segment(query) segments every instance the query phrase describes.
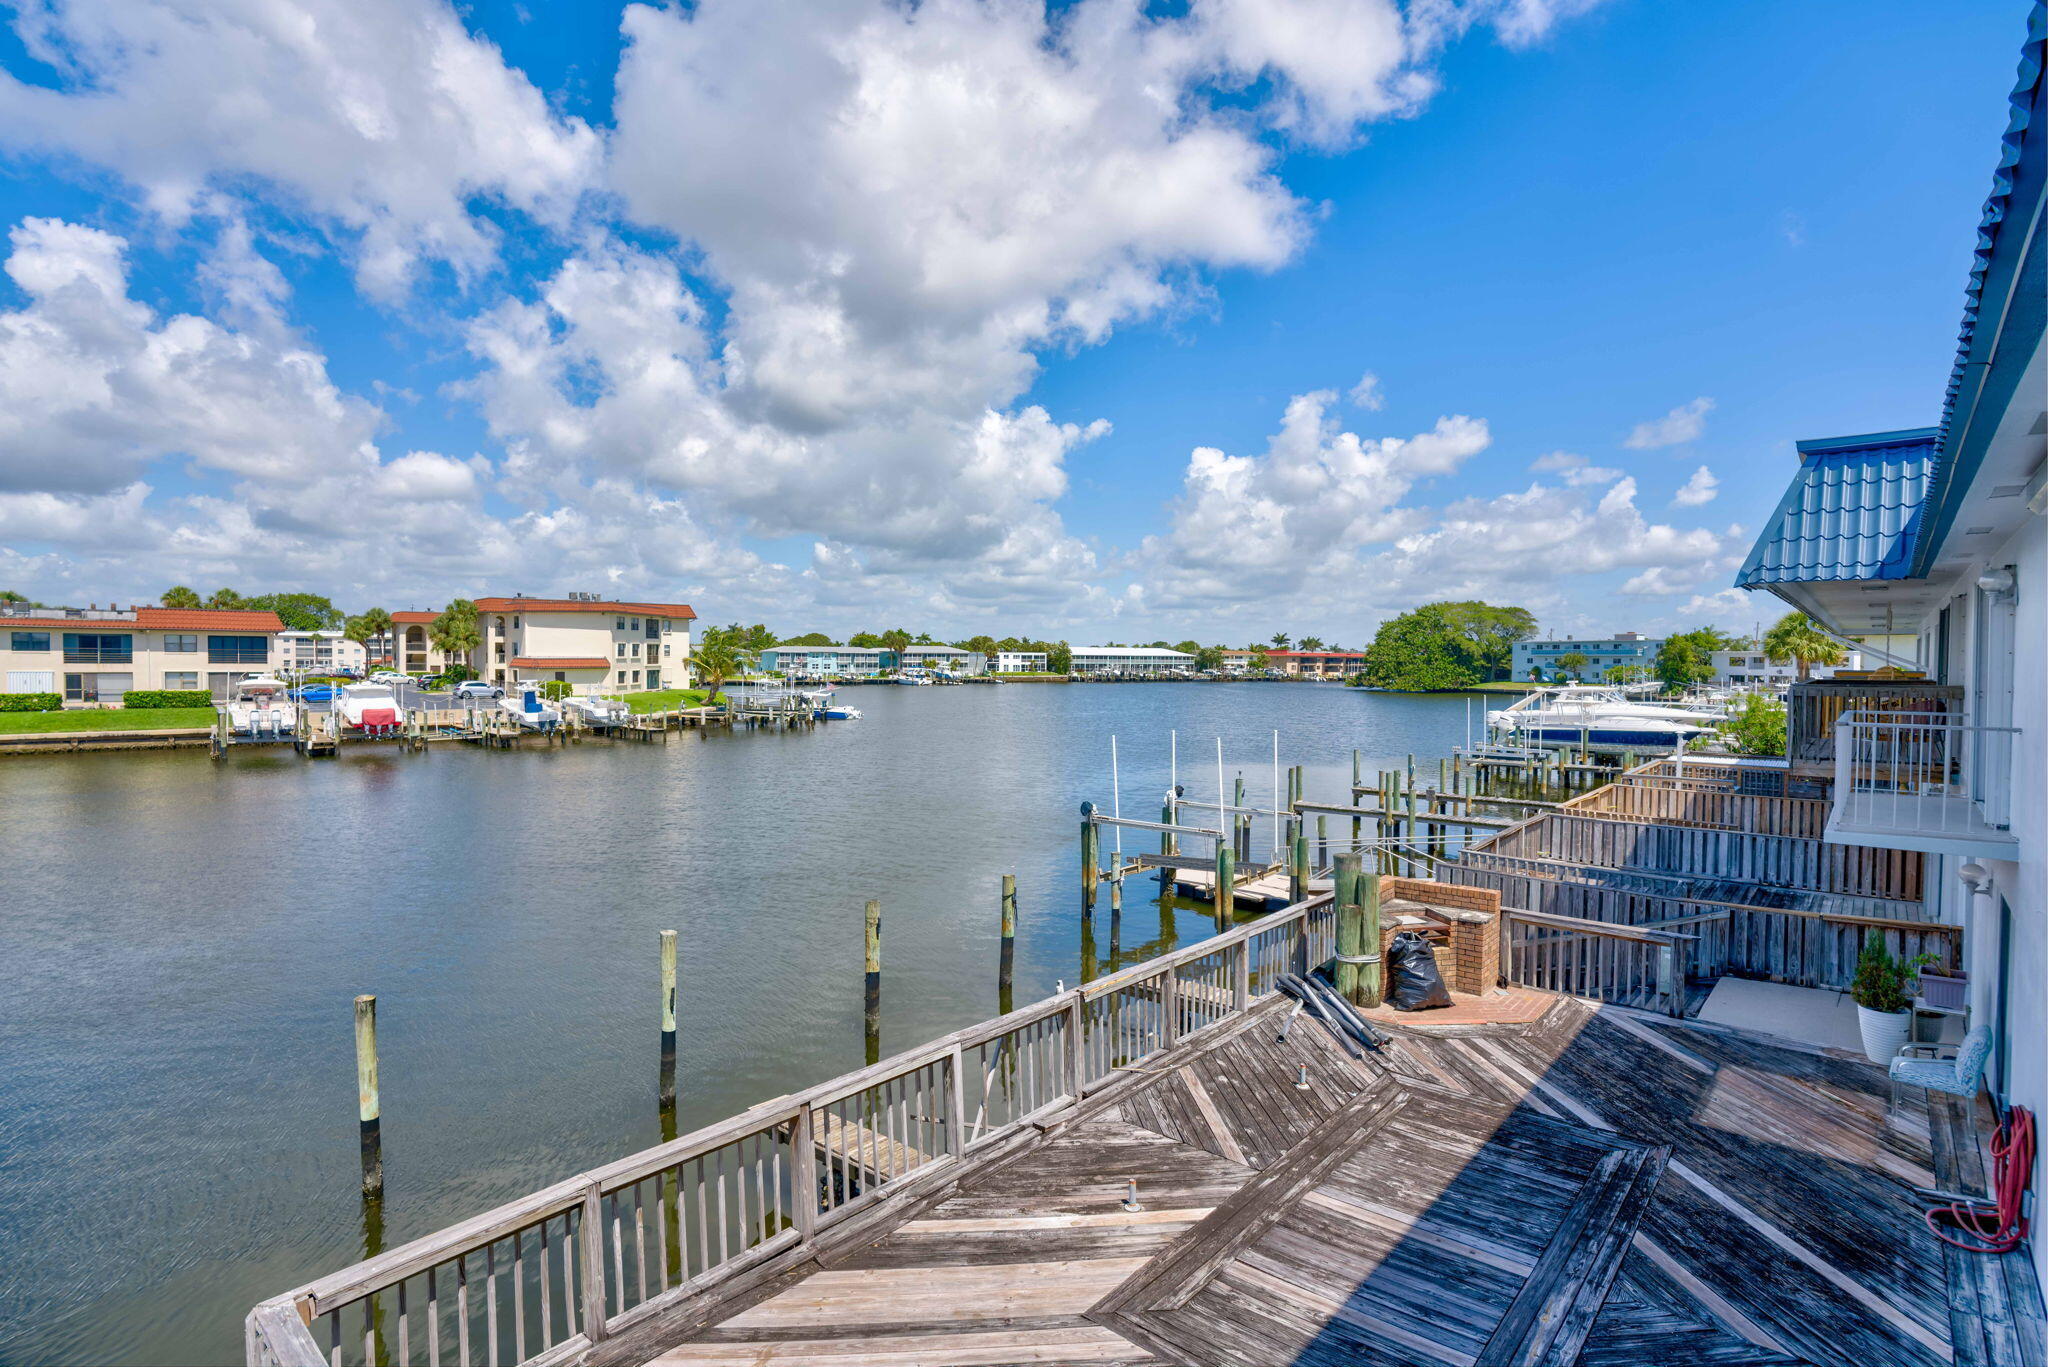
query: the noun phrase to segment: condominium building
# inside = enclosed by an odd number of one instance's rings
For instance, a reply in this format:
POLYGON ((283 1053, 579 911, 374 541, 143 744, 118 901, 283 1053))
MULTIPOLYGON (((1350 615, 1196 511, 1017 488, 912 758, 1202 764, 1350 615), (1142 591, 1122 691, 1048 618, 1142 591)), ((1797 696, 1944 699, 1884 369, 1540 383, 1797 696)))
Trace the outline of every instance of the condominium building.
POLYGON ((838 646, 799 646, 787 645, 769 648, 761 653, 760 666, 765 671, 778 672, 795 679, 860 678, 879 674, 895 666, 893 653, 874 647, 838 646))
POLYGON ((1367 656, 1362 652, 1287 650, 1267 651, 1269 663, 1289 676, 1322 679, 1346 679, 1362 671, 1367 656))
POLYGON ((996 657, 996 673, 1045 673, 1048 668, 1046 651, 1000 651, 996 657))
POLYGON ((138 690, 207 690, 223 699, 238 680, 277 668, 284 623, 270 611, 93 607, 82 609, 0 604, 0 683, 8 693, 60 693, 67 706, 119 705, 128 692, 138 690))
MULTIPOLYGON (((1798 681, 1797 662, 1774 663, 1759 648, 1746 648, 1711 652, 1715 683, 1739 686, 1785 688, 1798 681)), ((1822 679, 1833 677, 1838 670, 1859 671, 1864 668, 1862 655, 1851 651, 1840 666, 1812 665, 1809 670, 1809 678, 1822 679)))
POLYGON ((1104 647, 1079 646, 1071 648, 1071 672, 1075 674, 1154 675, 1195 668, 1195 657, 1185 652, 1157 647, 1108 646, 1104 647))
POLYGON ((276 664, 279 669, 301 674, 320 674, 339 671, 346 671, 360 674, 367 669, 368 651, 363 643, 349 640, 338 630, 285 630, 279 634, 279 650, 276 664))
POLYGON ((942 671, 958 676, 975 676, 987 671, 987 658, 984 654, 950 646, 933 644, 912 644, 902 654, 901 667, 912 669, 928 669, 942 671))
POLYGON ((490 597, 476 599, 482 638, 474 668, 491 682, 564 681, 584 691, 620 692, 689 686, 690 624, 697 615, 687 604, 614 601, 587 594, 573 594, 564 598, 490 597))
POLYGON ((1664 640, 1633 632, 1622 632, 1606 638, 1581 638, 1569 637, 1515 642, 1511 649, 1512 675, 1516 680, 1529 680, 1532 669, 1540 669, 1545 678, 1555 677, 1561 667, 1559 663, 1564 657, 1575 654, 1586 657, 1586 663, 1576 671, 1587 678, 1599 678, 1610 668, 1633 666, 1652 669, 1664 640))

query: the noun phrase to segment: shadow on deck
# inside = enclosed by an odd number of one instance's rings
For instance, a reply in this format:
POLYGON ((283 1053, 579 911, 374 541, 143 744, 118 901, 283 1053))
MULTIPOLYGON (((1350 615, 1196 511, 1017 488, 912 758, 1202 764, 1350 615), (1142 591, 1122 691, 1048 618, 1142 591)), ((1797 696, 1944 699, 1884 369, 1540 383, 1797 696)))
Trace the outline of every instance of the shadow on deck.
POLYGON ((1356 1061, 1305 1019, 1279 1040, 1287 1004, 1273 1000, 1108 1084, 1019 1151, 965 1168, 950 1184, 844 1247, 716 1302, 686 1303, 591 1350, 592 1364, 627 1363, 1264 1363, 1343 1364, 2042 1363, 2040 1297, 2024 1252, 1993 1262, 1945 1250, 1923 1226, 1914 1186, 1983 1186, 1977 1118, 1948 1104, 1887 1119, 1884 1074, 1859 1060, 1718 1027, 1556 997, 1536 1020, 1424 1031, 1399 1027, 1383 1053, 1356 1061), (1131 1180, 1142 1210, 1122 1207, 1131 1180))

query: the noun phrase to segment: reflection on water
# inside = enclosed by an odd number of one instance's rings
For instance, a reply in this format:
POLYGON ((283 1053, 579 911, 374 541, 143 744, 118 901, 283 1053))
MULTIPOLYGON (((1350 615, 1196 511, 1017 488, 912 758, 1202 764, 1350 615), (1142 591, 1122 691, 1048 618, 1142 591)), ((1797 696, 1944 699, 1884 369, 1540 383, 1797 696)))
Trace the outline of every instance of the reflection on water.
POLYGON ((1283 763, 1306 763, 1312 799, 1346 801, 1354 746, 1372 773, 1413 753, 1429 761, 1466 737, 1464 698, 1398 698, 1327 686, 1239 684, 859 690, 865 720, 800 734, 682 735, 666 746, 602 743, 498 753, 446 744, 418 757, 364 744, 328 762, 244 750, 217 764, 198 752, 17 758, 0 763, 0 953, 12 973, 0 1072, 0 1362, 239 1362, 241 1314, 258 1299, 513 1196, 863 1062, 863 903, 880 897, 886 918, 879 1051, 896 1052, 997 1011, 1001 874, 1019 876, 1014 1000, 1024 1002, 1210 932, 1207 908, 1158 902, 1149 881, 1130 880, 1121 910, 1079 911, 1078 803, 1109 801, 1108 737, 1118 735, 1125 812, 1150 816, 1168 783, 1168 730, 1177 727, 1190 797, 1214 798, 1213 737, 1260 806, 1270 798, 1271 730, 1281 731, 1283 763), (366 1211, 359 1196, 350 1012, 357 992, 378 994, 387 1193, 366 1211), (659 1110, 659 930, 680 930, 679 1102, 659 1110))

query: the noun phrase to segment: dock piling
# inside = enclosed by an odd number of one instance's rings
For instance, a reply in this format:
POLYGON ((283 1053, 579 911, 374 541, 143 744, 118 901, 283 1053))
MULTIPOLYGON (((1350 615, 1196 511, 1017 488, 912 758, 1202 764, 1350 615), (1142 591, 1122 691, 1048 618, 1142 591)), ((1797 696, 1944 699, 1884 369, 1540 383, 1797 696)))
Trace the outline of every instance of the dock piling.
POLYGON ((383 1190, 383 1173, 381 1155, 381 1113, 376 1036, 376 997, 365 993, 354 998, 354 1014, 362 1190, 365 1196, 381 1198, 383 1190))
POLYGON ((1376 882, 1376 877, 1363 873, 1363 855, 1355 851, 1338 855, 1335 863, 1333 881, 1333 900, 1337 910, 1334 979, 1335 989, 1349 1000, 1356 1001, 1359 995, 1359 977, 1365 941, 1359 886, 1370 877, 1376 882))
POLYGON ((667 928, 659 933, 662 999, 661 1018, 659 1102, 664 1107, 673 1107, 676 1099, 677 975, 677 931, 667 928))
POLYGON ((1093 819, 1095 808, 1093 802, 1083 802, 1081 806, 1082 818, 1081 843, 1083 911, 1091 911, 1095 902, 1099 875, 1098 830, 1093 819))
POLYGON ((1216 845, 1215 892, 1214 908, 1215 923, 1220 934, 1231 929, 1234 906, 1235 858, 1230 843, 1219 838, 1216 845))
MULTIPOLYGON (((999 991, 1006 1001, 1012 991, 1017 905, 1015 874, 1004 874, 1001 879, 1000 914, 999 991)), ((1120 905, 1120 897, 1113 887, 1113 906, 1120 905)))
POLYGON ((871 899, 865 905, 864 957, 865 976, 864 991, 864 1024, 869 1060, 871 1064, 879 1059, 879 1039, 881 972, 881 903, 871 899))

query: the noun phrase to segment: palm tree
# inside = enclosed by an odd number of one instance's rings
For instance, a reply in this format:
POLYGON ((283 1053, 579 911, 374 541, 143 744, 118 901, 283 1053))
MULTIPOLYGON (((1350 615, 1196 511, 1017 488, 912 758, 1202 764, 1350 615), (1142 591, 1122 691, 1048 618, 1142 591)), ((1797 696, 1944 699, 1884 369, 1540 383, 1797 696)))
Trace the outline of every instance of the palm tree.
POLYGON ((429 641, 441 653, 445 662, 458 662, 466 666, 483 642, 476 606, 471 600, 459 598, 452 601, 429 627, 429 641))
POLYGON ((1848 652, 1843 643, 1827 633, 1803 613, 1795 611, 1780 619, 1764 636, 1763 651, 1773 663, 1796 662, 1798 683, 1808 682, 1813 664, 1836 666, 1844 662, 1848 652))
POLYGON ((347 620, 344 629, 344 638, 365 646, 365 672, 367 675, 371 659, 371 643, 377 637, 392 631, 394 624, 390 612, 380 607, 375 607, 347 620))
POLYGON ((1305 651, 1320 651, 1324 649, 1324 641, 1318 636, 1304 636, 1300 642, 1300 648, 1305 651))
POLYGON ((169 609, 200 609, 203 605, 203 601, 195 589, 180 584, 165 591, 160 600, 163 607, 169 609))
POLYGON ((234 609, 242 606, 243 600, 239 593, 231 589, 222 588, 217 590, 207 599, 205 606, 210 609, 234 609))
POLYGON ((708 639, 690 653, 688 666, 695 671, 699 685, 705 690, 705 704, 713 702, 724 682, 743 673, 746 663, 744 654, 727 640, 721 637, 708 639))
POLYGON ((1290 634, 1283 632, 1277 632, 1271 638, 1271 645, 1273 649, 1284 651, 1288 649, 1291 639, 1290 634))
POLYGON ((897 666, 900 670, 904 666, 906 653, 912 643, 912 639, 907 631, 899 627, 885 632, 880 637, 882 648, 895 654, 897 658, 897 666))

